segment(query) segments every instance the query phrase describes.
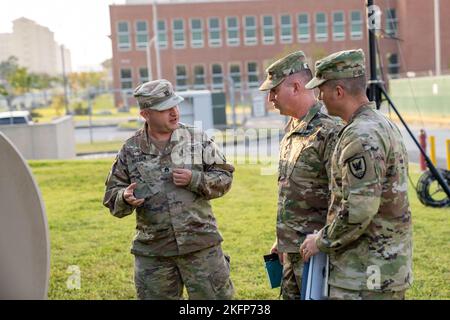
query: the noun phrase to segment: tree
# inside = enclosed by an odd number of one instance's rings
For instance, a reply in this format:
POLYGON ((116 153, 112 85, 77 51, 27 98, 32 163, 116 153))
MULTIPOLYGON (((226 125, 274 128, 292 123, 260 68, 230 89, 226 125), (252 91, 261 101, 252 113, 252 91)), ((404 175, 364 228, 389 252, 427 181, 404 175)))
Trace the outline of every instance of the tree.
POLYGON ((28 73, 26 68, 22 67, 18 67, 14 73, 10 74, 7 80, 13 89, 15 95, 21 95, 26 93, 29 92, 32 87, 32 77, 28 73))
POLYGON ((0 84, 0 95, 5 96, 5 98, 8 94, 8 92, 6 88, 3 84, 0 84))
POLYGON ((18 59, 12 56, 5 61, 0 62, 0 94, 5 96, 9 107, 11 108, 12 101, 18 96, 22 95, 29 92, 34 89, 39 90, 47 89, 51 88, 56 81, 56 78, 45 74, 28 73, 27 68, 18 66, 18 59))
POLYGON ((7 80, 8 77, 15 72, 18 67, 19 67, 17 58, 13 56, 10 56, 7 60, 0 62, 0 80, 7 80))
POLYGON ((64 96, 62 95, 57 95, 53 97, 51 107, 52 108, 55 110, 55 113, 58 117, 61 116, 61 111, 63 110, 64 106, 64 96))
POLYGON ((75 73, 69 73, 68 79, 69 77, 69 84, 71 88, 75 93, 81 90, 85 90, 89 88, 95 88, 99 89, 100 88, 105 77, 105 72, 83 72, 75 73))
POLYGON ((18 60, 15 56, 11 56, 5 61, 0 62, 0 93, 5 97, 7 102, 8 108, 11 108, 12 101, 15 97, 15 91, 10 82, 10 80, 14 75, 19 67, 18 64, 18 60))

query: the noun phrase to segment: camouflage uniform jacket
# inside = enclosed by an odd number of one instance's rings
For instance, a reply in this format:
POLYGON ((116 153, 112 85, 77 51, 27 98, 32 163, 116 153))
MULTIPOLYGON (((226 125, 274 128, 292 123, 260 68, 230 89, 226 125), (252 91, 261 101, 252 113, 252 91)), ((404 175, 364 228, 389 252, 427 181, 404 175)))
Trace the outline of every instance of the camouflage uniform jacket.
POLYGON ((109 208, 112 215, 121 218, 131 214, 136 208, 136 234, 133 241, 131 252, 138 255, 149 256, 174 256, 196 251, 219 244, 223 240, 220 234, 208 200, 222 196, 230 189, 234 167, 226 163, 225 158, 213 141, 208 139, 204 133, 193 128, 180 124, 179 128, 173 132, 168 146, 161 152, 148 140, 147 125, 126 141, 118 154, 106 181, 106 190, 104 198, 104 205, 109 208), (135 197, 147 199, 142 206, 135 208, 127 204, 123 198, 124 189, 134 182, 138 182, 139 193, 143 195, 135 197), (175 186, 172 179, 172 168, 184 168, 192 170, 192 179, 189 185, 183 188, 175 186))
POLYGON ((321 103, 317 103, 310 110, 303 119, 293 120, 289 130, 282 140, 280 147, 279 176, 278 180, 279 188, 277 223, 277 230, 278 250, 282 252, 298 253, 301 244, 306 235, 320 229, 325 225, 329 199, 329 172, 331 155, 337 138, 337 134, 342 126, 334 119, 319 110, 324 107, 321 103))
POLYGON ((329 285, 351 290, 371 290, 398 291, 407 289, 412 284, 412 240, 411 215, 407 192, 408 186, 407 181, 408 159, 402 137, 397 127, 375 109, 375 103, 370 103, 357 110, 348 124, 339 134, 339 139, 332 159, 331 180, 331 203, 326 226, 322 229, 316 242, 320 250, 330 254, 330 266, 329 285))

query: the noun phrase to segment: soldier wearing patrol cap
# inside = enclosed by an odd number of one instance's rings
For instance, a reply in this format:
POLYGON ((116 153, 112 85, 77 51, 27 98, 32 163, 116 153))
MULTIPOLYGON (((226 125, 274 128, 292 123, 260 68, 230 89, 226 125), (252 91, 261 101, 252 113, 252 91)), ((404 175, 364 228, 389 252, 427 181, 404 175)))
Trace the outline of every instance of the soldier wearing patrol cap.
POLYGON ((330 164, 330 159, 340 125, 337 121, 326 114, 322 104, 318 102, 313 92, 305 89, 305 84, 312 80, 312 74, 306 60, 305 54, 301 51, 297 51, 286 56, 270 65, 267 69, 267 77, 259 90, 269 91, 268 101, 284 115, 290 116, 291 120, 280 146, 279 173, 279 192, 276 232, 276 240, 270 252, 278 254, 283 266, 283 274, 281 290, 283 299, 300 299, 300 291, 302 283, 303 262, 299 253, 299 247, 307 235, 325 226, 329 197, 328 179, 330 164))
POLYGON ((106 181, 106 190, 103 203, 115 217, 122 218, 136 212, 137 227, 131 250, 135 257, 135 282, 138 299, 180 299, 185 286, 190 299, 232 299, 234 290, 230 275, 229 257, 221 249, 222 238, 208 200, 223 196, 231 187, 234 167, 226 163, 225 158, 214 142, 198 129, 179 123, 179 114, 178 105, 183 99, 174 92, 171 84, 166 80, 156 80, 139 85, 134 92, 140 108, 140 114, 146 121, 145 126, 128 139, 119 152, 106 181))
POLYGON ((330 258, 329 293, 331 299, 404 299, 406 290, 411 286, 413 280, 412 269, 412 238, 411 215, 407 192, 408 158, 401 134, 395 124, 378 111, 374 102, 369 102, 366 95, 365 61, 363 51, 359 49, 338 52, 316 62, 315 78, 308 83, 306 87, 311 89, 319 87, 320 95, 330 113, 340 117, 345 121, 346 125, 339 134, 339 138, 332 159, 331 197, 332 201, 327 218, 327 224, 317 235, 309 236, 302 245, 300 249, 306 261, 319 250, 328 253, 330 258))

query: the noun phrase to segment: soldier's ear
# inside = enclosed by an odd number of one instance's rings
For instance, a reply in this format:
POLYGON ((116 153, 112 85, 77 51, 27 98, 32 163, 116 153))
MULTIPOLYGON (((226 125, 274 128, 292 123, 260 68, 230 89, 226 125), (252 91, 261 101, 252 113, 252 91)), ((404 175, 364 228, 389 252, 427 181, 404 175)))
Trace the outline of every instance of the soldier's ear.
POLYGON ((301 92, 302 90, 302 84, 298 81, 294 81, 293 83, 294 93, 298 93, 297 94, 301 92))
POLYGON ((340 85, 336 85, 335 89, 335 93, 338 99, 339 98, 343 98, 345 93, 345 92, 344 88, 340 85))
POLYGON ((149 117, 149 113, 147 109, 144 109, 140 111, 141 118, 142 116, 145 120, 146 119, 149 117))

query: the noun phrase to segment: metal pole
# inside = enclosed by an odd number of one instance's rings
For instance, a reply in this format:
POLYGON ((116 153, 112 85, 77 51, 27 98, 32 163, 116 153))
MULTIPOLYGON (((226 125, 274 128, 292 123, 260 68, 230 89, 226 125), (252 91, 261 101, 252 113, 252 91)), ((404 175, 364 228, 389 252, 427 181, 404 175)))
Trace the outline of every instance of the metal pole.
POLYGON ((370 79, 368 83, 369 87, 369 97, 368 97, 370 101, 375 101, 378 109, 380 108, 381 102, 380 95, 377 94, 377 85, 379 81, 377 74, 377 67, 376 44, 376 24, 372 25, 369 25, 370 22, 377 18, 373 16, 376 15, 376 11, 373 8, 373 0, 368 0, 367 3, 368 27, 369 45, 369 52, 370 74, 370 79))
POLYGON ((92 123, 92 102, 91 95, 92 94, 88 93, 88 101, 89 119, 89 124, 90 140, 90 144, 93 144, 93 140, 92 123))
POLYGON ((436 72, 436 76, 442 75, 441 74, 441 54, 440 23, 440 17, 439 0, 434 0, 434 22, 435 44, 435 50, 436 72))
POLYGON ((229 75, 228 74, 227 78, 229 85, 230 103, 232 110, 232 116, 233 124, 233 128, 235 128, 237 127, 236 123, 236 119, 235 100, 234 81, 232 77, 229 75))
POLYGON ((150 53, 151 47, 151 41, 149 41, 147 45, 146 56, 147 61, 147 65, 149 81, 153 80, 153 76, 151 62, 151 51, 150 53))
POLYGON ((158 24, 157 5, 157 0, 153 0, 153 27, 155 43, 156 58, 157 72, 158 79, 161 79, 161 71, 160 52, 158 36, 158 24))
POLYGON ((429 169, 445 192, 450 200, 450 191, 449 187, 442 176, 439 172, 435 167, 426 153, 421 147, 419 143, 398 111, 393 102, 385 90, 383 86, 378 85, 378 87, 386 98, 394 111, 397 115, 418 148, 425 160, 429 169))
POLYGON ((64 49, 64 45, 62 45, 60 46, 61 50, 62 65, 62 69, 64 88, 64 98, 65 110, 67 116, 69 114, 68 105, 67 83, 67 80, 65 68, 65 60, 64 49))
MULTIPOLYGON (((368 26, 369 36, 370 69, 369 92, 369 100, 376 101, 378 109, 381 102, 381 92, 388 101, 391 107, 397 115, 424 158, 430 171, 436 179, 450 200, 450 191, 449 187, 439 172, 435 167, 409 128, 386 91, 381 81, 379 81, 376 71, 376 49, 375 26, 368 26)), ((372 20, 370 13, 373 8, 373 0, 367 0, 368 21, 372 20)), ((372 11, 374 15, 377 12, 372 11)))

